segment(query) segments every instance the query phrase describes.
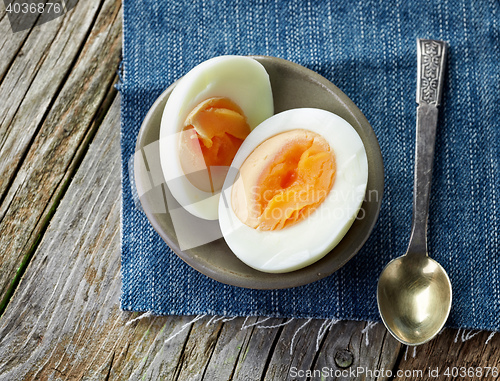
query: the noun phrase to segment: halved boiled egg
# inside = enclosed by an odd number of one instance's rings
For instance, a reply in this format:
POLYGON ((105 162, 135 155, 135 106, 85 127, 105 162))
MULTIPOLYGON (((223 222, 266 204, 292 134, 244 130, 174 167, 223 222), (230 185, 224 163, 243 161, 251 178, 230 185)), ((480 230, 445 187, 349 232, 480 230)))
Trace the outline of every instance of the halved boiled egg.
POLYGON ((218 204, 221 189, 228 170, 235 155, 242 143, 251 131, 261 122, 273 115, 273 99, 269 77, 264 67, 252 58, 240 56, 222 56, 205 61, 191 70, 177 83, 166 104, 162 117, 160 133, 160 161, 165 180, 170 191, 177 202, 193 215, 208 220, 218 219, 218 204))
POLYGON ((339 116, 324 110, 309 108, 300 108, 286 111, 267 119, 248 135, 234 158, 232 165, 238 171, 230 171, 225 180, 222 198, 219 204, 219 222, 225 241, 238 258, 251 267, 261 271, 275 273, 292 271, 305 267, 322 258, 336 246, 348 231, 358 214, 364 198, 368 179, 368 164, 365 149, 360 137, 352 126, 339 116))

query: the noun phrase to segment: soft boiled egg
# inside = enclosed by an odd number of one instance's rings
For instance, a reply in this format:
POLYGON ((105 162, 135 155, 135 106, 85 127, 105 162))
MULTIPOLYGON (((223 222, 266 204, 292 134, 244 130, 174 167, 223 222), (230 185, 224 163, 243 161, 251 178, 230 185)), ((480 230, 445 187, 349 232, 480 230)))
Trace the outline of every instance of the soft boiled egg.
POLYGON ((356 219, 364 198, 368 179, 368 164, 365 149, 361 139, 355 130, 347 121, 328 111, 310 108, 299 108, 280 113, 266 120, 251 132, 242 144, 231 165, 238 171, 230 171, 226 178, 219 207, 219 221, 222 233, 229 247, 239 259, 252 268, 265 272, 276 273, 293 271, 309 265, 325 256, 339 243, 356 219))
POLYGON ((272 93, 269 77, 264 67, 258 62, 250 57, 236 56, 222 56, 205 61, 188 72, 176 85, 167 102, 162 116, 159 147, 161 167, 168 188, 178 203, 196 217, 208 220, 216 220, 218 216, 218 207, 220 192, 232 160, 247 135, 261 122, 273 115, 274 110, 272 93))

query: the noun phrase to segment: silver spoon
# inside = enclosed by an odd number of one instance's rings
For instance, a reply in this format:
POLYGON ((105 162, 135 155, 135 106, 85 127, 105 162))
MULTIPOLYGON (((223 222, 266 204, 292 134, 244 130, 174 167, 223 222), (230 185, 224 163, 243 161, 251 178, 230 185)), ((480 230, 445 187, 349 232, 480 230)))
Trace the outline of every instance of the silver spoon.
POLYGON ((439 263, 427 256, 427 222, 438 111, 442 92, 447 48, 446 43, 441 41, 418 39, 417 44, 417 80, 417 118, 412 233, 406 254, 391 261, 382 272, 378 281, 377 296, 378 307, 383 321, 390 333, 401 342, 408 345, 419 345, 432 339, 443 327, 448 317, 451 308, 452 290, 448 275, 439 263))

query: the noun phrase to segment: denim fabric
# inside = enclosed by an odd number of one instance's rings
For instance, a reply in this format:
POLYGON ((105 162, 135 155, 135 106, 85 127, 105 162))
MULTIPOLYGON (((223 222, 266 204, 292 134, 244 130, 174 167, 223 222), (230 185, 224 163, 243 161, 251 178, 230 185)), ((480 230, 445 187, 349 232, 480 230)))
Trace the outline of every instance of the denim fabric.
POLYGON ((379 319, 375 296, 377 279, 384 266, 393 258, 405 252, 410 233, 412 200, 416 102, 416 38, 431 38, 449 41, 447 78, 438 127, 429 223, 429 254, 443 265, 452 280, 454 299, 448 326, 496 330, 500 328, 500 284, 499 261, 500 217, 500 74, 499 2, 495 0, 473 2, 465 0, 429 1, 364 0, 360 1, 209 1, 124 0, 124 38, 122 96, 123 211, 122 220, 122 309, 136 311, 151 311, 156 314, 260 315, 373 320, 379 319), (333 82, 352 99, 366 116, 378 136, 385 164, 386 187, 379 220, 365 247, 342 269, 326 279, 295 289, 267 291, 243 289, 218 283, 193 270, 174 254, 154 231, 143 213, 134 206, 127 165, 134 149, 139 127, 150 106, 165 88, 200 62, 222 54, 269 55, 287 59, 314 70, 333 82))

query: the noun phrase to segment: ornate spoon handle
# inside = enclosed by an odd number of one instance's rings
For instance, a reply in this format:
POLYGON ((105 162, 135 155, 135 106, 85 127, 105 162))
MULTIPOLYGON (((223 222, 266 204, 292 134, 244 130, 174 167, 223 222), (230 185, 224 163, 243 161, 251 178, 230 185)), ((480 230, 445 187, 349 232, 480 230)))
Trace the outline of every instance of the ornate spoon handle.
POLYGON ((407 254, 427 255, 427 222, 432 174, 435 140, 438 115, 438 107, 440 103, 444 80, 444 71, 446 62, 447 44, 442 41, 417 39, 417 101, 419 105, 417 109, 417 117, 414 186, 412 231, 407 254))

